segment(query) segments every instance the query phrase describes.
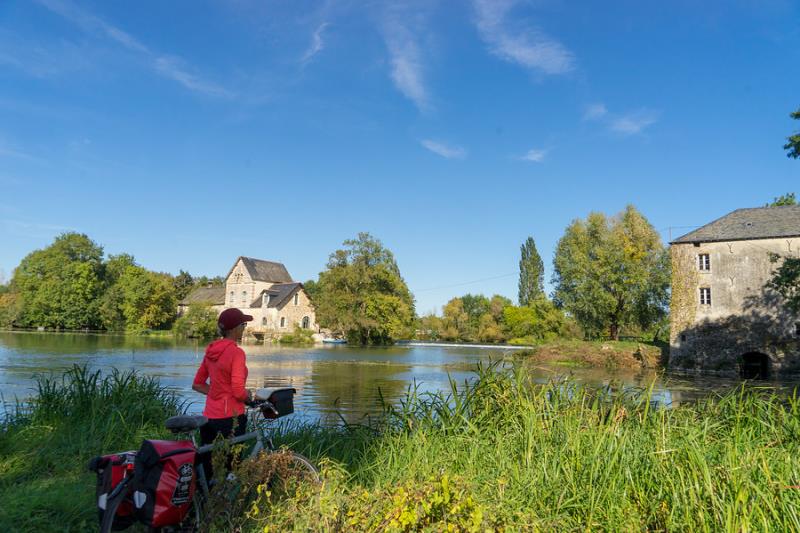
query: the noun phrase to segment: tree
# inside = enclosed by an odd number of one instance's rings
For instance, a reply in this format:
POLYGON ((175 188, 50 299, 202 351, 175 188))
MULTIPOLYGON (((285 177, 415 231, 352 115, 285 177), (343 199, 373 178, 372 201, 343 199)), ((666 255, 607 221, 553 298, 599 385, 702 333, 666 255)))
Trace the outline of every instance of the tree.
POLYGON ((120 309, 125 321, 125 329, 136 331, 161 328, 168 326, 174 317, 177 300, 170 275, 151 272, 137 265, 130 265, 125 269, 112 289, 117 288, 121 296, 120 309))
POLYGON ((668 257, 657 233, 645 218, 630 204, 624 211, 610 219, 600 213, 591 213, 586 220, 575 220, 567 229, 557 245, 554 262, 555 303, 573 316, 589 336, 597 336, 606 330, 612 339, 617 340, 622 327, 634 324, 645 330, 666 313, 668 289, 670 281, 668 257))
POLYGON ((504 309, 504 320, 511 344, 531 344, 550 340, 559 337, 570 337, 567 319, 562 311, 555 306, 553 302, 542 295, 532 301, 526 306, 509 306, 504 309))
MULTIPOLYGON (((788 137, 787 140, 788 141, 786 145, 784 145, 784 149, 788 151, 787 156, 794 159, 800 158, 800 131, 788 137)), ((800 108, 798 110, 790 114, 791 118, 796 120, 800 120, 800 108)))
POLYGON ((364 345, 371 344, 389 344, 399 337, 412 335, 415 316, 413 297, 401 275, 393 254, 377 239, 366 233, 359 233, 356 239, 344 240, 344 249, 337 250, 330 255, 326 270, 319 275, 319 279, 312 291, 315 298, 317 318, 321 326, 345 335, 349 343, 364 345))
POLYGON ((34 251, 24 258, 13 274, 12 285, 18 296, 19 313, 16 320, 21 325, 71 329, 99 327, 98 301, 103 289, 102 248, 92 241, 86 235, 75 233, 64 233, 56 238, 53 244, 41 250, 34 251))
POLYGON ((775 198, 774 198, 773 202, 767 204, 766 207, 782 206, 797 205, 796 195, 792 192, 790 192, 775 198))
POLYGON ((188 295, 195 286, 195 280, 189 273, 181 269, 177 275, 173 279, 173 285, 175 292, 175 297, 180 301, 188 295))
POLYGON ((526 241, 520 247, 521 253, 520 266, 518 299, 521 306, 528 305, 529 302, 544 294, 544 284, 543 286, 544 272, 543 263, 537 249, 534 241, 532 237, 528 237, 526 241))
POLYGON ((217 334, 217 313, 210 306, 204 305, 190 305, 188 311, 176 320, 174 325, 174 329, 177 334, 185 337, 207 339, 214 338, 217 334))

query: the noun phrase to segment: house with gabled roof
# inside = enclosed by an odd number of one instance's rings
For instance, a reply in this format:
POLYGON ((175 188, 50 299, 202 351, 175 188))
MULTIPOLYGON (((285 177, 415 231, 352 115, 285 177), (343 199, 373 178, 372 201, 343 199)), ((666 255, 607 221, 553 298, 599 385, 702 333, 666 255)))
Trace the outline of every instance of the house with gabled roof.
POLYGON ((293 281, 285 266, 281 263, 251 258, 242 256, 237 259, 227 274, 224 286, 196 288, 183 300, 179 303, 179 314, 190 305, 197 304, 209 305, 219 313, 226 308, 237 307, 245 313, 253 316, 254 320, 247 325, 246 333, 259 337, 266 336, 270 337, 292 332, 296 328, 312 329, 315 333, 319 331, 316 321, 314 307, 302 283, 293 281))
POLYGON ((672 276, 670 351, 669 363, 671 367, 740 374, 745 377, 765 377, 770 375, 800 372, 800 319, 791 312, 780 295, 768 286, 781 257, 800 256, 800 206, 776 206, 736 210, 671 242, 672 276))

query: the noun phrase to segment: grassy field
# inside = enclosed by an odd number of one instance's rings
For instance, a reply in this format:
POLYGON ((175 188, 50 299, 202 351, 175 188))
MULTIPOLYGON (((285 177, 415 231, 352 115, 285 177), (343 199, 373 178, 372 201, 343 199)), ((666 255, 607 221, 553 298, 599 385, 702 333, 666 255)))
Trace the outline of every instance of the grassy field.
MULTIPOLYGON (((255 498, 228 506, 215 530, 268 531, 520 531, 553 530, 664 531, 800 531, 800 399, 778 397, 744 389, 692 405, 668 409, 652 407, 648 390, 613 396, 562 382, 532 386, 521 364, 511 368, 482 368, 470 388, 430 395, 411 393, 398 407, 388 408, 384 420, 372 427, 281 424, 279 441, 319 462, 325 478, 319 487, 300 483, 280 492, 260 479, 258 464, 241 473, 255 498)), ((63 380, 44 381, 30 415, 14 419, 0 435, 0 527, 16 531, 85 531, 94 527, 93 478, 84 472, 86 461, 94 454, 137 447, 143 436, 156 437, 164 417, 182 408, 177 400, 153 381, 125 374, 106 380, 76 369, 63 380)))

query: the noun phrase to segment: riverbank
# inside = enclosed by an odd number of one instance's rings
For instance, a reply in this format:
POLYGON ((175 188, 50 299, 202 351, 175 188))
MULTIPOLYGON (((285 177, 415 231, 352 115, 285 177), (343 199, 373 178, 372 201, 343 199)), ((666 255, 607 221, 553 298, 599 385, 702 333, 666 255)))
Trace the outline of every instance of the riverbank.
MULTIPOLYGON (((248 531, 301 530, 319 531, 430 530, 478 531, 493 530, 797 530, 800 526, 800 470, 795 459, 800 451, 800 400, 794 395, 787 399, 743 389, 726 395, 671 409, 654 409, 647 389, 617 397, 564 382, 532 387, 523 364, 510 369, 482 368, 470 387, 446 393, 418 394, 413 391, 404 400, 368 425, 281 424, 275 439, 321 464, 326 482, 320 486, 298 486, 288 495, 257 491, 258 499, 225 508, 224 527, 248 531)), ((87 459, 97 454, 138 448, 141 438, 163 436, 162 419, 181 408, 172 395, 152 380, 120 375, 108 382, 74 370, 64 381, 43 381, 31 412, 8 420, 0 432, 0 526, 7 530, 84 531, 95 527, 94 477, 84 470, 87 459)))
POLYGON ((668 352, 668 345, 650 342, 622 341, 593 341, 571 340, 559 340, 513 352, 514 357, 525 360, 529 364, 544 364, 570 366, 615 368, 626 368, 630 369, 643 368, 655 369, 663 366, 668 352))

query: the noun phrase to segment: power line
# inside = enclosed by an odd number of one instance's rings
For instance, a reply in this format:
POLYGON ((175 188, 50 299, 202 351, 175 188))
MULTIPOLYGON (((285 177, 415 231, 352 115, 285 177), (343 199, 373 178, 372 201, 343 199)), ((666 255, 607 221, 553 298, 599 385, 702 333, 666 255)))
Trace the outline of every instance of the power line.
POLYGON ((432 291, 437 290, 456 287, 492 280, 500 279, 512 276, 516 276, 519 275, 519 272, 515 272, 497 276, 479 279, 476 280, 447 285, 423 289, 415 291, 415 293, 432 291))

